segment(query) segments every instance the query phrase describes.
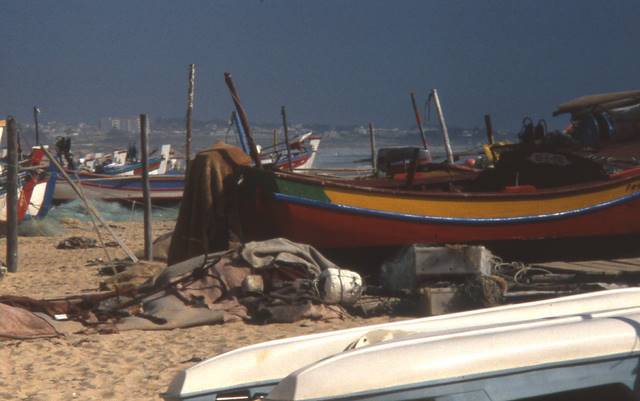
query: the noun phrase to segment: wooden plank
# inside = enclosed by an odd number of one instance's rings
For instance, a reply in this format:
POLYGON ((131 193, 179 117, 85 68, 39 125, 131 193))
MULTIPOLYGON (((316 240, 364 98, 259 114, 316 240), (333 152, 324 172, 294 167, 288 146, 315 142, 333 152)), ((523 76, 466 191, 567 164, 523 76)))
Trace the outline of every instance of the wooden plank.
POLYGON ((589 273, 594 272, 609 274, 619 274, 625 272, 636 272, 640 273, 640 258, 623 258, 625 259, 603 260, 592 260, 567 262, 561 261, 556 261, 544 263, 534 264, 535 267, 537 267, 585 272, 589 273))
POLYGON ((638 270, 626 265, 609 261, 599 260, 595 260, 593 261, 589 261, 577 262, 577 266, 585 266, 590 268, 599 269, 610 271, 629 271, 638 270))
POLYGON ((590 273, 618 274, 618 271, 612 271, 608 269, 597 268, 597 267, 586 265, 580 265, 574 262, 552 262, 536 264, 532 266, 537 267, 575 271, 590 273))

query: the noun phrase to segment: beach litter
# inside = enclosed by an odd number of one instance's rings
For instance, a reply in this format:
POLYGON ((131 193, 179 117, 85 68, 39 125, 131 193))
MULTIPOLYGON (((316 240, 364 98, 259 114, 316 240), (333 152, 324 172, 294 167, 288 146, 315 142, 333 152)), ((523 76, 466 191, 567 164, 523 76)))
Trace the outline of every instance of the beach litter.
MULTIPOLYGON (((62 240, 56 246, 57 249, 80 249, 95 248, 100 247, 96 239, 88 237, 78 236, 73 236, 62 240)), ((115 242, 106 242, 104 245, 107 247, 116 247, 119 245, 115 242)))
MULTIPOLYGON (((259 323, 292 322, 304 319, 318 320, 347 319, 350 315, 342 304, 352 304, 361 295, 363 280, 356 273, 340 268, 312 247, 278 238, 270 240, 248 243, 236 248, 211 254, 198 256, 170 266, 162 267, 160 263, 137 263, 112 277, 101 292, 88 293, 47 300, 40 300, 11 296, 0 297, 0 302, 35 314, 61 333, 65 332, 65 325, 70 322, 80 322, 84 327, 84 332, 108 333, 127 330, 163 330, 238 321, 251 321, 259 323), (55 320, 55 314, 68 316, 68 321, 55 320), (259 280, 255 276, 261 276, 262 288, 258 287, 259 280), (340 280, 347 291, 340 290, 340 280)), ((12 337, 1 331, 0 338, 12 337)))

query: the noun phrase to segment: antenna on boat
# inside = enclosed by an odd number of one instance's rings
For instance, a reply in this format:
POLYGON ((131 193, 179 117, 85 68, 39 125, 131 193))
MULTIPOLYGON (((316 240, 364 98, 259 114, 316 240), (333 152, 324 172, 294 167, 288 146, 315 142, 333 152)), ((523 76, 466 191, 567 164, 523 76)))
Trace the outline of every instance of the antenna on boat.
POLYGON ((224 75, 226 84, 229 90, 237 112, 239 118, 244 129, 250 152, 251 157, 255 164, 255 166, 260 168, 262 166, 256 144, 253 137, 246 113, 240 102, 231 74, 225 71, 224 75))
POLYGON ((447 160, 449 164, 453 164, 454 160, 447 127, 440 101, 438 94, 436 89, 432 89, 431 93, 429 95, 429 100, 433 99, 438 117, 439 122, 442 130, 447 160))

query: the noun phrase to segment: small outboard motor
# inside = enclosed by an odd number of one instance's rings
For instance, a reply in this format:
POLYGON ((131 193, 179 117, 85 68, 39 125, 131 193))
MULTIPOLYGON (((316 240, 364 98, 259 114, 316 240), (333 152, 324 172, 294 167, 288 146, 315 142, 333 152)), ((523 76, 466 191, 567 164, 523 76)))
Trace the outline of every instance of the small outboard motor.
POLYGON ((428 150, 420 147, 405 146, 407 147, 399 147, 379 148, 377 155, 377 161, 378 171, 383 174, 393 174, 406 172, 414 158, 417 150, 418 154, 418 165, 428 163, 430 159, 428 150))

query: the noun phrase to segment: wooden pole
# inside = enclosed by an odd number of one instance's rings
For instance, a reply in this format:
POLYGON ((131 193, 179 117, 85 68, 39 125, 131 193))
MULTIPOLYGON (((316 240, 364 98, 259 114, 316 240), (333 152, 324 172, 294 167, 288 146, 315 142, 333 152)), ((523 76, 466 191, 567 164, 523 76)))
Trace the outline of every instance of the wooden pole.
POLYGON ((373 126, 371 122, 368 124, 370 140, 371 156, 371 160, 372 168, 374 172, 374 174, 377 173, 377 169, 376 148, 375 135, 373 126))
POLYGON ((253 137, 246 113, 241 103, 234 84, 231 74, 225 71, 224 75, 226 84, 229 90, 237 112, 239 118, 243 127, 249 147, 250 153, 255 165, 260 168, 262 166, 256 144, 253 137))
POLYGON ((7 241, 6 256, 7 268, 9 272, 17 272, 18 262, 18 235, 17 231, 18 221, 18 197, 19 193, 18 176, 18 138, 15 118, 8 116, 7 143, 7 150, 8 154, 7 167, 7 190, 6 199, 7 241))
POLYGON ((422 120, 416 101, 414 92, 411 92, 410 95, 415 116, 417 125, 420 133, 423 146, 427 151, 429 161, 431 158, 427 143, 426 138, 423 127, 422 120))
POLYGON ((34 105, 33 109, 33 113, 35 126, 35 141, 36 145, 40 145, 39 132, 39 115, 40 111, 38 107, 34 105))
POLYGON ((275 127, 273 130, 273 147, 275 151, 277 144, 277 130, 275 127))
POLYGON ((186 126, 186 143, 185 148, 186 170, 188 171, 189 166, 191 157, 192 133, 192 118, 194 98, 195 70, 195 64, 190 64, 189 67, 188 90, 187 103, 186 126))
POLYGON ((293 171, 292 159, 291 154, 289 142, 288 130, 288 126, 285 106, 281 106, 281 111, 285 141, 285 145, 286 147, 289 170, 289 171, 293 171))
POLYGON ((55 159, 46 147, 41 147, 41 148, 51 163, 53 163, 71 187, 72 189, 83 203, 88 212, 94 216, 110 234, 123 250, 128 257, 135 263, 137 263, 138 259, 135 255, 115 233, 83 193, 83 192, 78 186, 70 177, 58 160, 55 159))
POLYGON ((440 102, 438 94, 436 89, 432 89, 431 94, 434 100, 437 113, 440 124, 442 130, 447 160, 449 164, 453 164, 454 160, 447 127, 442 108, 440 102))
POLYGON ((489 145, 493 145, 494 143, 493 131, 492 126, 491 116, 487 113, 484 117, 486 129, 487 139, 489 145))
POLYGON ((148 131, 147 114, 140 114, 140 129, 141 151, 141 158, 143 166, 142 175, 142 182, 144 205, 144 251, 145 259, 150 261, 153 260, 152 239, 152 225, 151 202, 149 176, 148 151, 148 131))

